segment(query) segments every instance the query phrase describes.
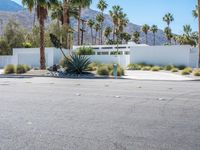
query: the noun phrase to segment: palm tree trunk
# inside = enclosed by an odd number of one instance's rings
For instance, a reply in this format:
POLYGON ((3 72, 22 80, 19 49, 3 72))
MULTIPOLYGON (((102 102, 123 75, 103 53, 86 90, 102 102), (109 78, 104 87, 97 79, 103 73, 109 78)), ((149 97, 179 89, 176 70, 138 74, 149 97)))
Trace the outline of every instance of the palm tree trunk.
POLYGON ((146 33, 146 44, 148 44, 147 35, 146 33))
POLYGON ((115 39, 115 32, 116 26, 114 24, 113 29, 113 42, 115 39))
POLYGON ((103 43, 103 22, 101 22, 101 46, 103 43))
MULTIPOLYGON (((64 0, 63 9, 63 23, 67 28, 69 25, 69 18, 68 13, 69 15, 68 8, 68 0, 64 0)), ((68 32, 67 31, 65 39, 66 41, 66 48, 69 48, 68 32)))
POLYGON ((44 27, 44 14, 45 10, 44 8, 39 6, 40 8, 39 7, 40 11, 39 19, 40 29, 40 69, 42 70, 46 69, 45 64, 45 49, 44 34, 45 34, 44 27))
POLYGON ((96 30, 95 37, 95 46, 97 42, 97 32, 96 30))
POLYGON ((199 68, 200 66, 200 0, 198 0, 198 21, 199 35, 198 45, 199 49, 199 68))
POLYGON ((154 47, 155 45, 155 32, 154 34, 154 47))
POLYGON ((93 30, 91 26, 91 39, 92 43, 91 43, 93 46, 93 30))
POLYGON ((80 38, 81 34, 80 31, 81 17, 81 7, 79 5, 78 18, 78 45, 80 45, 80 38))

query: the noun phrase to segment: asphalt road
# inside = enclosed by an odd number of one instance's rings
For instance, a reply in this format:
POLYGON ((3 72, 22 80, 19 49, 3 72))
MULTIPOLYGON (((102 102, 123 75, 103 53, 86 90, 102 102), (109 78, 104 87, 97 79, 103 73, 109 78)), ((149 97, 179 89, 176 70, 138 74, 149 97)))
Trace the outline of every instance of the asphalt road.
POLYGON ((200 150, 200 82, 189 81, 185 82, 153 81, 115 80, 74 80, 62 79, 40 78, 14 79, 4 79, 0 78, 0 150, 200 150))

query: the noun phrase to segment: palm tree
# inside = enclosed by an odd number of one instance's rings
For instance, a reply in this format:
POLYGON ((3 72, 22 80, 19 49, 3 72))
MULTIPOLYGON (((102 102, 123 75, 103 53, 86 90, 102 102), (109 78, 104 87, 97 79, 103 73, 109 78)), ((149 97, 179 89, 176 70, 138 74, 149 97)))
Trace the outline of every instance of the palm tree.
POLYGON ((131 40, 131 35, 127 33, 124 33, 124 35, 123 39, 125 40, 126 44, 130 41, 128 40, 131 40))
POLYGON ((159 28, 155 25, 152 25, 150 31, 151 29, 152 34, 153 32, 154 40, 154 46, 156 43, 156 41, 155 36, 156 38, 155 34, 157 33, 158 29, 159 28))
POLYGON ((119 15, 122 11, 123 9, 118 5, 115 6, 114 7, 113 5, 112 10, 109 11, 110 17, 112 18, 113 26, 113 42, 115 39, 116 29, 118 25, 118 21, 119 15))
MULTIPOLYGON (((100 11, 101 9, 101 13, 103 17, 104 15, 104 11, 108 6, 108 5, 105 0, 99 0, 99 4, 98 2, 97 7, 100 11)), ((103 22, 105 21, 102 21, 101 24, 101 45, 103 42, 103 22)))
POLYGON ((78 45, 80 45, 81 41, 80 40, 81 32, 80 28, 81 24, 81 16, 82 8, 85 8, 90 6, 92 2, 92 0, 73 0, 73 4, 78 7, 78 45))
POLYGON ((91 40, 92 44, 94 43, 93 40, 93 28, 95 24, 94 20, 90 19, 87 21, 87 26, 90 28, 91 32, 91 38, 92 42, 91 40))
POLYGON ((22 4, 25 6, 27 6, 31 13, 34 7, 37 8, 37 19, 39 20, 40 32, 40 67, 42 70, 46 68, 45 65, 45 39, 44 41, 45 29, 44 20, 47 18, 48 10, 51 6, 51 5, 58 4, 58 1, 56 0, 22 0, 22 4))
POLYGON ((95 32, 96 30, 95 37, 95 45, 97 42, 97 35, 100 29, 100 24, 98 23, 97 22, 94 26, 95 32))
POLYGON ((192 13, 193 17, 198 18, 198 6, 196 5, 194 10, 192 10, 192 13))
POLYGON ((192 29, 190 25, 184 25, 183 28, 184 33, 188 36, 190 36, 192 31, 192 29))
POLYGON ((175 34, 174 33, 172 39, 174 40, 174 44, 177 45, 177 41, 179 40, 179 36, 175 34))
POLYGON ((150 30, 150 26, 146 24, 145 24, 142 26, 142 30, 145 34, 146 40, 146 44, 148 44, 148 31, 150 30))
POLYGON ((141 43, 139 42, 140 40, 140 32, 136 31, 133 33, 132 40, 137 44, 141 43))
POLYGON ((174 21, 174 18, 172 14, 171 13, 167 13, 163 18, 163 21, 166 22, 168 27, 169 27, 171 22, 174 21))
POLYGON ((110 36, 110 35, 112 32, 112 28, 110 27, 106 27, 104 31, 104 35, 107 39, 108 41, 110 36))
POLYGON ((100 39, 99 44, 101 44, 102 38, 101 33, 102 29, 102 25, 101 25, 105 18, 104 19, 104 14, 103 16, 101 13, 97 14, 96 19, 96 20, 99 24, 100 26, 99 39, 100 39))
POLYGON ((164 30, 164 32, 166 36, 166 38, 168 39, 170 46, 171 44, 171 40, 173 36, 171 29, 172 28, 166 27, 164 30))

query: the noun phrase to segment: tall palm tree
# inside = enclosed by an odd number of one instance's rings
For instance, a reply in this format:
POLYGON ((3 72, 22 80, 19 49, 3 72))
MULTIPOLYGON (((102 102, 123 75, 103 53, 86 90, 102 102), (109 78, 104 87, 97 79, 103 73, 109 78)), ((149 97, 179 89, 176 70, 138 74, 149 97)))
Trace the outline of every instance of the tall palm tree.
POLYGON ((118 25, 118 20, 119 16, 123 9, 118 5, 116 5, 111 8, 113 9, 109 11, 110 17, 112 18, 113 26, 113 42, 115 39, 116 29, 118 25))
POLYGON ((136 31, 135 31, 132 36, 132 40, 137 44, 141 43, 140 42, 140 32, 136 31))
POLYGON ((104 19, 104 14, 103 16, 101 13, 97 14, 96 19, 96 20, 99 24, 100 25, 99 38, 100 39, 99 44, 101 44, 102 38, 101 34, 102 28, 102 26, 101 25, 105 18, 104 19))
POLYGON ((193 16, 196 18, 198 18, 198 28, 199 32, 197 33, 199 33, 198 37, 198 41, 199 55, 199 68, 200 66, 200 14, 199 16, 200 12, 200 0, 198 0, 198 4, 196 6, 195 10, 192 11, 193 16))
POLYGON ((171 29, 172 28, 166 27, 164 30, 164 32, 166 36, 166 38, 168 39, 170 46, 171 44, 171 40, 173 36, 171 29))
POLYGON ((131 35, 125 32, 123 38, 125 40, 126 44, 130 41, 128 40, 131 40, 131 35))
POLYGON ((150 30, 150 26, 146 24, 145 23, 142 27, 142 30, 145 34, 146 39, 145 37, 146 40, 146 44, 148 44, 148 31, 150 30))
POLYGON ((110 27, 106 27, 104 31, 104 36, 105 36, 108 41, 110 37, 110 35, 112 32, 112 28, 110 27))
POLYGON ((158 28, 156 25, 152 25, 150 30, 153 34, 154 38, 154 46, 156 43, 156 38, 155 40, 156 34, 155 36, 156 32, 157 34, 158 28))
POLYGON ((96 33, 95 34, 95 45, 97 42, 97 35, 100 29, 100 24, 99 23, 95 23, 94 28, 96 33))
POLYGON ((92 2, 92 0, 73 0, 74 5, 78 7, 78 45, 80 45, 81 41, 80 42, 81 33, 80 29, 81 23, 81 16, 82 8, 85 8, 90 6, 92 2))
POLYGON ((32 12, 33 8, 35 7, 37 10, 37 19, 39 20, 40 32, 40 67, 42 70, 46 68, 45 63, 45 42, 44 38, 45 32, 45 24, 44 22, 47 17, 48 13, 48 9, 52 6, 50 5, 58 4, 58 1, 56 0, 22 0, 22 3, 25 7, 26 5, 31 12, 32 12))
POLYGON ((166 22, 168 27, 170 26, 170 23, 174 21, 174 18, 172 14, 171 13, 167 13, 163 18, 163 21, 166 22))
POLYGON ((93 44, 94 43, 93 38, 94 38, 93 35, 93 28, 95 24, 94 20, 90 19, 87 21, 87 26, 90 28, 91 32, 91 41, 92 39, 91 43, 93 44))
MULTIPOLYGON (((101 9, 101 13, 103 17, 104 15, 104 11, 108 6, 108 5, 105 0, 99 0, 99 4, 98 2, 97 7, 100 11, 101 9)), ((102 21, 101 24, 101 45, 103 42, 103 22, 105 21, 102 21)))

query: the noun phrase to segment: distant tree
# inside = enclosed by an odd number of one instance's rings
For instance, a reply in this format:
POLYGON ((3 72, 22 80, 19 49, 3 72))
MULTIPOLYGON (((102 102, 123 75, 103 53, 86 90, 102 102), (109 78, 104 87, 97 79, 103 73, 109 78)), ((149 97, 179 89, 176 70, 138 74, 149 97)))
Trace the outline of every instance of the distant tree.
POLYGON ((123 39, 125 40, 126 44, 131 40, 131 35, 127 33, 124 33, 124 35, 123 39))
POLYGON ((192 29, 190 25, 184 25, 183 28, 184 33, 188 36, 190 36, 192 31, 192 29))
POLYGON ((141 43, 140 42, 140 32, 136 31, 134 33, 133 31, 132 40, 137 44, 141 43))
POLYGON ((94 28, 96 33, 95 34, 95 44, 97 44, 97 36, 100 29, 100 24, 99 23, 95 23, 94 28))
POLYGON ((174 18, 172 14, 171 13, 168 13, 163 17, 163 21, 167 23, 168 29, 169 27, 172 21, 173 23, 174 19, 174 18))
POLYGON ((12 53, 7 41, 6 40, 2 38, 2 40, 0 37, 0 55, 11 55, 11 53, 12 53))
POLYGON ((154 45, 156 45, 156 37, 155 39, 156 35, 155 36, 156 32, 157 34, 158 28, 156 25, 152 25, 150 29, 151 33, 152 32, 154 36, 154 45))
POLYGON ((144 24, 141 29, 145 34, 146 39, 145 37, 146 41, 146 44, 148 44, 148 33, 150 29, 150 26, 146 24, 144 24))
MULTIPOLYGON (((99 4, 98 2, 97 7, 101 12, 102 16, 104 16, 104 11, 108 6, 108 5, 105 0, 99 0, 99 4)), ((101 44, 103 44, 103 29, 104 29, 103 25, 104 19, 101 23, 101 44)))
POLYGON ((90 19, 87 21, 87 26, 90 28, 91 32, 91 41, 92 39, 91 44, 94 44, 93 29, 93 28, 95 24, 94 20, 90 19))
POLYGON ((104 31, 104 35, 106 38, 108 42, 110 38, 110 34, 112 33, 112 28, 110 27, 106 27, 104 31))
POLYGON ((100 38, 99 44, 101 44, 102 38, 102 33, 101 35, 102 27, 103 27, 102 24, 103 23, 105 18, 104 19, 104 14, 103 16, 100 12, 98 15, 97 13, 96 20, 99 24, 100 25, 99 34, 99 40, 100 38))
POLYGON ((80 39, 81 35, 81 30, 80 32, 81 27, 80 29, 81 25, 81 16, 82 8, 85 8, 90 6, 92 2, 92 0, 73 0, 73 4, 78 7, 78 45, 82 44, 81 43, 80 39))
POLYGON ((198 6, 196 5, 194 10, 192 10, 192 15, 194 18, 198 18, 198 6))
POLYGON ((173 36, 171 29, 172 28, 166 27, 164 30, 165 35, 168 40, 170 45, 171 45, 171 40, 173 36))

